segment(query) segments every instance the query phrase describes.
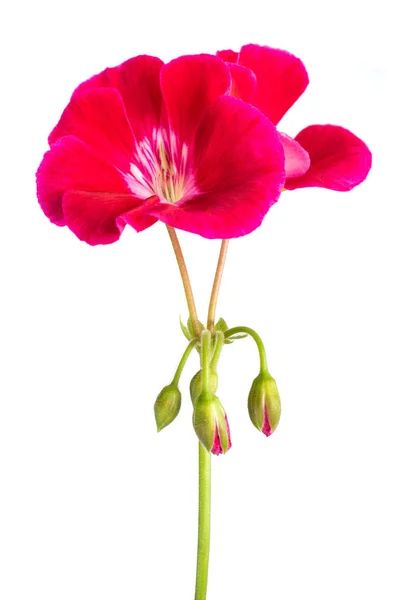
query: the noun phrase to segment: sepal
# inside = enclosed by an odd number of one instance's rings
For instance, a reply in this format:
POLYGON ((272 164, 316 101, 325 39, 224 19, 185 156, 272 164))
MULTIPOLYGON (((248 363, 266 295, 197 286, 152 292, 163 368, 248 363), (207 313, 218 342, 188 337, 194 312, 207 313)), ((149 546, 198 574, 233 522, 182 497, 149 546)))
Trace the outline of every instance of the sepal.
POLYGON ((181 329, 185 337, 188 341, 191 341, 192 337, 188 329, 184 324, 182 321, 181 317, 179 320, 181 329))
POLYGON ((223 318, 220 318, 215 325, 214 329, 217 331, 219 331, 223 332, 223 333, 229 329, 229 328, 226 322, 223 318))
MULTIPOLYGON (((187 325, 185 326, 180 317, 180 326, 183 333, 186 338, 190 341, 197 338, 198 336, 196 335, 194 325, 190 316, 187 322, 187 325)), ((200 334, 205 328, 205 326, 199 321, 198 320, 200 330, 200 334)))
MULTIPOLYGON (((220 318, 214 327, 215 331, 220 331, 225 334, 226 331, 228 331, 229 327, 225 320, 222 318, 220 318)), ((233 341, 237 339, 241 339, 247 337, 247 333, 236 333, 238 334, 229 335, 229 337, 225 336, 224 342, 225 344, 229 344, 233 343, 233 341)))

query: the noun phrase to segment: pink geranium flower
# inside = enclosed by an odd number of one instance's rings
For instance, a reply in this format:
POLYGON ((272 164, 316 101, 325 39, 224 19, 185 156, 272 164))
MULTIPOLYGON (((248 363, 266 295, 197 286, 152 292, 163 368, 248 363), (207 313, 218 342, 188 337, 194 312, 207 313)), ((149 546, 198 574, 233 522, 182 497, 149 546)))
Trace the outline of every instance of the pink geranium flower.
MULTIPOLYGON (((302 130, 294 139, 283 133, 280 134, 285 154, 286 181, 284 187, 290 190, 303 187, 320 187, 340 191, 347 191, 364 181, 371 167, 371 154, 365 143, 345 128, 332 125, 312 125, 302 130)), ((300 60, 288 52, 264 46, 250 44, 242 47, 239 53, 231 50, 220 51, 216 54, 223 59, 229 67, 233 81, 232 94, 254 105, 276 125, 305 90, 309 81, 306 69, 300 60)))
POLYGON ((232 96, 232 69, 220 58, 206 54, 178 58, 167 64, 152 56, 137 56, 114 68, 109 68, 80 85, 75 91, 59 122, 49 137, 50 149, 45 155, 37 173, 38 198, 43 211, 54 224, 66 225, 82 240, 92 245, 116 242, 127 223, 139 232, 160 220, 166 224, 210 238, 231 238, 247 234, 260 225, 269 208, 279 197, 284 181, 284 156, 279 137, 272 122, 252 106, 232 96))

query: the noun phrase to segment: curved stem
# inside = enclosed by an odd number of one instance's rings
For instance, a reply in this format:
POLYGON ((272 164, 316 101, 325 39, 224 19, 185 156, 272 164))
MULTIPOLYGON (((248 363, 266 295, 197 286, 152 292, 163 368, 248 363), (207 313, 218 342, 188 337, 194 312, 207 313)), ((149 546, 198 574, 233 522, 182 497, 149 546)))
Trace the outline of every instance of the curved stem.
POLYGON ((189 312, 191 320, 192 320, 196 335, 200 336, 200 329, 197 312, 192 289, 189 276, 183 254, 175 229, 169 226, 166 226, 170 237, 176 258, 180 272, 184 289, 189 312))
POLYGON ((198 537, 197 560, 196 582, 195 593, 195 600, 206 600, 208 576, 209 555, 210 545, 210 527, 211 505, 211 455, 199 441, 199 500, 198 523, 198 537))
POLYGON ((251 336, 255 342, 257 346, 259 354, 260 360, 260 370, 268 372, 267 359, 264 345, 259 335, 252 329, 248 327, 244 326, 240 326, 229 329, 224 332, 225 338, 228 338, 233 335, 237 333, 245 333, 251 336))
POLYGON ((173 384, 178 385, 181 374, 189 356, 191 352, 197 343, 197 339, 193 339, 188 345, 179 363, 173 379, 172 382, 173 384))
POLYGON ((207 328, 211 331, 213 331, 215 319, 216 308, 219 292, 222 276, 226 259, 227 252, 228 248, 229 240, 222 240, 218 261, 213 284, 209 305, 207 323, 207 328))

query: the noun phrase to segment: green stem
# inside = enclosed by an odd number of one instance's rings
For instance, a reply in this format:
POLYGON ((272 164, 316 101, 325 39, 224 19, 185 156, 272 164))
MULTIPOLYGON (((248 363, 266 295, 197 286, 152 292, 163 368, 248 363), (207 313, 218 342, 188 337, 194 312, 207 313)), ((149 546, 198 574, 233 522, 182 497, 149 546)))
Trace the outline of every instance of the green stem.
POLYGON ((224 342, 225 337, 223 332, 219 331, 216 331, 215 334, 216 338, 213 356, 210 362, 210 370, 215 372, 217 368, 217 365, 219 358, 224 342))
POLYGON ((264 345, 259 335, 252 329, 248 327, 243 326, 240 326, 229 329, 224 332, 225 338, 228 338, 233 335, 237 333, 245 333, 251 336, 255 342, 257 346, 259 354, 260 360, 260 371, 268 372, 267 359, 264 345))
POLYGON ((197 343, 197 339, 193 339, 188 345, 179 363, 173 379, 171 383, 177 386, 179 382, 181 374, 191 352, 197 343))
POLYGON ((202 331, 201 336, 201 344, 200 357, 202 373, 202 383, 203 391, 209 391, 210 387, 210 361, 209 357, 211 337, 210 330, 209 332, 207 329, 202 331))
POLYGON ((179 268, 184 289, 189 312, 195 331, 197 337, 200 335, 200 327, 193 293, 188 272, 178 237, 174 228, 166 226, 168 231, 179 268))
POLYGON ((206 600, 208 576, 209 555, 210 545, 210 527, 211 505, 211 455, 199 441, 199 500, 198 523, 198 538, 197 561, 195 600, 206 600))
POLYGON ((219 256, 212 289, 209 305, 207 323, 207 329, 213 331, 214 327, 216 308, 222 277, 228 248, 229 240, 222 240, 219 256))

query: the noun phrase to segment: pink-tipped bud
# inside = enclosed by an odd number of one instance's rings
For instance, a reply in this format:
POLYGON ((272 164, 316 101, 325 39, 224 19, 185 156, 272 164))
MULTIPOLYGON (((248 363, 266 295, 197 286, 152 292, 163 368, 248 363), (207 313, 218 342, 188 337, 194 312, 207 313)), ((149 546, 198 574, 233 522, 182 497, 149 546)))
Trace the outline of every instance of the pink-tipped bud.
POLYGON ((248 409, 250 418, 255 427, 266 435, 271 435, 278 425, 281 413, 281 404, 278 389, 275 381, 268 372, 260 372, 253 382, 248 399, 248 409))
POLYGON ((202 392, 196 400, 193 416, 193 425, 196 433, 200 441, 207 450, 215 454, 225 454, 231 446, 230 431, 226 413, 218 398, 212 392, 202 392))

